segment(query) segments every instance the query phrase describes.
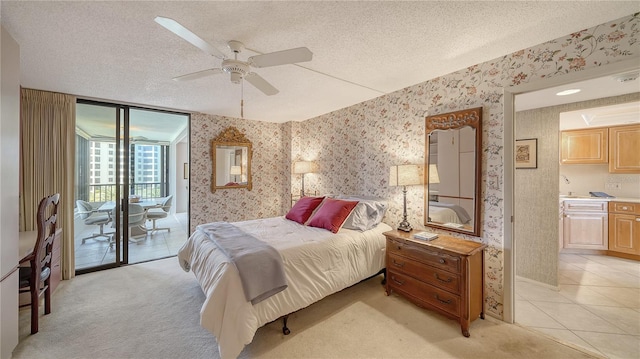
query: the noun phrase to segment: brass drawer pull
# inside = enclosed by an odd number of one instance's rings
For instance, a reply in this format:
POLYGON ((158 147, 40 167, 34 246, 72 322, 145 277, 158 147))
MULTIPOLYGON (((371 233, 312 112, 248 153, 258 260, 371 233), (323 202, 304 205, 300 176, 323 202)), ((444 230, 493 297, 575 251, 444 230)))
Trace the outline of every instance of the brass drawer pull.
POLYGON ((439 259, 439 263, 444 264, 445 264, 445 260, 441 258, 439 259))
POLYGON ((394 265, 401 268, 404 267, 404 263, 397 262, 394 258, 393 260, 393 265, 394 265))
POLYGON ((435 299, 444 304, 451 304, 451 299, 446 300, 446 301, 439 298, 438 294, 435 294, 435 299))
POLYGON ((445 280, 445 279, 440 278, 438 273, 434 273, 435 278, 440 281, 445 283, 449 283, 453 280, 452 279, 450 276, 449 278, 445 280))
POLYGON ((402 282, 398 280, 394 277, 392 275, 392 279, 394 283, 397 283, 395 284, 402 286, 400 285, 404 285, 404 282, 402 282))

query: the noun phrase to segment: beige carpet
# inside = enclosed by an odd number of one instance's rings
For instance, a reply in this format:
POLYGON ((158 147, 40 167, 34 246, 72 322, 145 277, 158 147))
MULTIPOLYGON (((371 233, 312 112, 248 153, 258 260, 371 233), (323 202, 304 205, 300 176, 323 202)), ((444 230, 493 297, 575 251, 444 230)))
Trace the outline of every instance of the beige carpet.
MULTIPOLYGON (((20 314, 20 342, 14 353, 14 358, 85 358, 89 359, 112 358, 219 358, 215 338, 199 326, 199 310, 205 298, 192 273, 183 273, 174 257, 162 260, 79 276, 61 284, 53 297, 53 309, 50 315, 40 317, 40 332, 29 336, 29 310, 22 310, 20 314)), ((431 312, 421 309, 397 296, 386 297, 378 276, 329 297, 290 316, 289 323, 292 334, 285 337, 281 331, 281 321, 273 322, 259 329, 253 341, 241 354, 241 358, 588 358, 594 357, 575 348, 561 344, 543 335, 515 325, 509 325, 489 317, 471 323, 471 338, 462 337, 458 323, 431 312)))

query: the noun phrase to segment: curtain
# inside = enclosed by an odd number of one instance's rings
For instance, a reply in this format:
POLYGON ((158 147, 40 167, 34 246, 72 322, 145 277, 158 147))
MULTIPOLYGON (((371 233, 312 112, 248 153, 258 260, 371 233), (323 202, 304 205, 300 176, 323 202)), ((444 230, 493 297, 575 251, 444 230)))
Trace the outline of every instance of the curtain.
POLYGON ((61 194, 58 212, 59 227, 63 229, 61 248, 63 279, 71 279, 75 274, 74 247, 74 172, 75 150, 75 119, 76 97, 69 95, 21 88, 20 169, 20 231, 37 230, 36 219, 39 201, 44 197, 56 192, 61 194))

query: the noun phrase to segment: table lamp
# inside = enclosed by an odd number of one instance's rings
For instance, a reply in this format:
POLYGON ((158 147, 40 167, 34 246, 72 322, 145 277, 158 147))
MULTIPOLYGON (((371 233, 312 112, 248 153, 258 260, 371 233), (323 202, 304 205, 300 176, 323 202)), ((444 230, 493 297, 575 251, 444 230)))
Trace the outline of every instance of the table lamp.
POLYGON ((406 193, 407 193, 406 186, 413 185, 418 185, 423 183, 423 179, 422 166, 418 165, 399 165, 390 167, 390 175, 389 186, 403 186, 403 220, 396 229, 407 232, 413 230, 410 224, 407 220, 407 216, 406 193))
POLYGON ((296 161, 293 165, 293 173, 296 174, 302 174, 302 178, 301 197, 305 196, 304 195, 304 180, 305 174, 315 172, 315 165, 313 162, 309 161, 296 161))

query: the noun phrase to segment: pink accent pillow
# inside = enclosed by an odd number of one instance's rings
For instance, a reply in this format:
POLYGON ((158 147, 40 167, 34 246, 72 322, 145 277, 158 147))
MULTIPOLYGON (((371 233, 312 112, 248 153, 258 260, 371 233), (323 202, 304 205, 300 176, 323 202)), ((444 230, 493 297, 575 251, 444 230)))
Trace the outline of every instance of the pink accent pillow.
POLYGON ((324 197, 304 197, 298 200, 285 217, 290 220, 303 224, 307 221, 314 211, 320 204, 323 201, 324 197))
POLYGON ((326 198, 321 207, 316 211, 308 224, 309 226, 327 229, 334 233, 338 232, 342 225, 358 203, 358 201, 348 201, 329 198, 326 198))

